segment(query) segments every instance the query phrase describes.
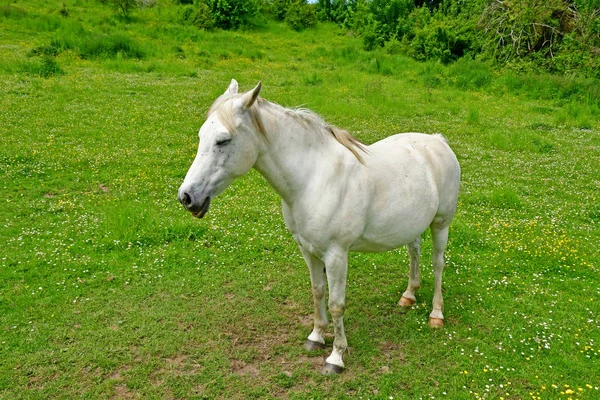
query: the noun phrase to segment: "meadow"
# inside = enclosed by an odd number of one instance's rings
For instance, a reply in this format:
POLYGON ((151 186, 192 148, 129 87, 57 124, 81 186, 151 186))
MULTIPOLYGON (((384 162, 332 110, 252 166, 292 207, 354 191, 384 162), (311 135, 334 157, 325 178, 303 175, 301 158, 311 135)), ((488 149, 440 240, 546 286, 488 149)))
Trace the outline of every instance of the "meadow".
POLYGON ((0 398, 187 398, 558 399, 600 399, 600 103, 599 82, 572 77, 499 71, 475 60, 461 60, 447 66, 432 62, 421 63, 383 49, 365 52, 359 39, 328 23, 298 33, 282 23, 264 21, 253 29, 205 32, 177 23, 177 8, 169 3, 138 10, 126 21, 105 4, 82 0, 63 2, 31 0, 0 7, 0 339, 0 398), (176 200, 177 190, 196 152, 198 130, 212 102, 234 77, 246 91, 262 80, 262 96, 285 106, 305 106, 369 144, 397 132, 444 133, 460 160, 463 175, 458 210, 451 229, 444 277, 445 327, 436 331, 427 325, 433 289, 429 237, 423 238, 422 282, 417 304, 409 311, 396 305, 407 283, 408 257, 405 250, 377 254, 350 254, 345 324, 349 345, 345 372, 337 377, 320 375, 323 361, 330 351, 332 335, 324 351, 307 352, 301 347, 312 326, 312 303, 308 271, 282 220, 278 196, 255 170, 243 177, 212 203, 210 211, 202 221, 190 217, 176 200))

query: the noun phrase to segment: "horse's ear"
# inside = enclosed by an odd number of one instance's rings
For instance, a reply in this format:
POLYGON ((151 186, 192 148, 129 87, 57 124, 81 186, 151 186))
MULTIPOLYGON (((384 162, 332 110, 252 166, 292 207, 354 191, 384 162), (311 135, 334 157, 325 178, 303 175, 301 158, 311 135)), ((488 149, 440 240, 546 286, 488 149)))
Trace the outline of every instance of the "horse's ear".
POLYGON ((242 103, 243 108, 248 109, 254 104, 257 99, 262 87, 262 84, 259 80, 259 82, 255 88, 248 92, 244 94, 241 98, 241 105, 242 103))
POLYGON ((238 89, 239 87, 238 82, 234 79, 232 79, 230 84, 224 94, 234 95, 238 93, 238 89))

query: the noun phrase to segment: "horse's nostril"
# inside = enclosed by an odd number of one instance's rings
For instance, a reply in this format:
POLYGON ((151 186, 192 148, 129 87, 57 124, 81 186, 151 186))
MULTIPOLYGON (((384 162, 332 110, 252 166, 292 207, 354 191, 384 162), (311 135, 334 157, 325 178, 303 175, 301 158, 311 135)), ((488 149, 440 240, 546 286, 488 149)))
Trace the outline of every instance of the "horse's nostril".
POLYGON ((180 196, 180 201, 185 207, 189 207, 190 206, 192 202, 191 198, 188 193, 185 193, 185 191, 181 197, 180 196))

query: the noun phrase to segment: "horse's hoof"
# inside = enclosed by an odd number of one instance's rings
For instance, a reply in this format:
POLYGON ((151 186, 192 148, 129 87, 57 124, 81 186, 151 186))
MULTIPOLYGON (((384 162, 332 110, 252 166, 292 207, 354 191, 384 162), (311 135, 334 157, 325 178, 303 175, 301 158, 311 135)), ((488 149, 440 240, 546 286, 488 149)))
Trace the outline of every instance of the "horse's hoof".
POLYGON ((434 318, 430 317, 429 319, 429 323, 430 327, 435 328, 439 328, 443 327, 444 323, 444 320, 439 318, 434 318))
POLYGON ((305 350, 310 351, 320 350, 325 348, 325 344, 324 343, 316 342, 311 340, 307 340, 303 346, 305 350))
POLYGON ((343 372, 344 371, 344 367, 329 363, 326 362, 322 372, 323 375, 328 375, 339 374, 343 372))
POLYGON ((415 300, 407 298, 403 296, 402 296, 398 303, 398 305, 404 307, 408 307, 412 306, 415 302, 415 300))

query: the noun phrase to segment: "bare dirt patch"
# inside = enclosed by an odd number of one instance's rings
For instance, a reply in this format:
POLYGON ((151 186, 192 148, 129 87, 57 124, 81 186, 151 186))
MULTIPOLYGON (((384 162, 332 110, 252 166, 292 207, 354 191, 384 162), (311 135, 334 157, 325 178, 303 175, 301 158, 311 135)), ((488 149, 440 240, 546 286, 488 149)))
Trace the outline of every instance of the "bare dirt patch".
POLYGON ((118 399, 130 399, 138 397, 133 393, 129 390, 125 384, 121 384, 114 387, 115 391, 115 394, 110 398, 115 400, 118 399))
POLYGON ((235 359, 231 361, 231 369, 233 373, 239 375, 244 376, 248 375, 256 377, 261 374, 257 366, 253 364, 248 364, 241 360, 235 360, 235 359))
POLYGON ((402 350, 402 344, 396 343, 389 341, 384 341, 379 344, 379 348, 382 356, 381 359, 384 365, 379 368, 379 373, 383 374, 387 374, 391 372, 394 364, 405 364, 406 360, 405 356, 402 350))
POLYGON ((182 354, 177 354, 163 359, 163 365, 152 373, 150 377, 151 382, 156 386, 159 386, 163 384, 165 376, 192 376, 199 375, 204 368, 201 364, 192 359, 188 355, 182 354))

